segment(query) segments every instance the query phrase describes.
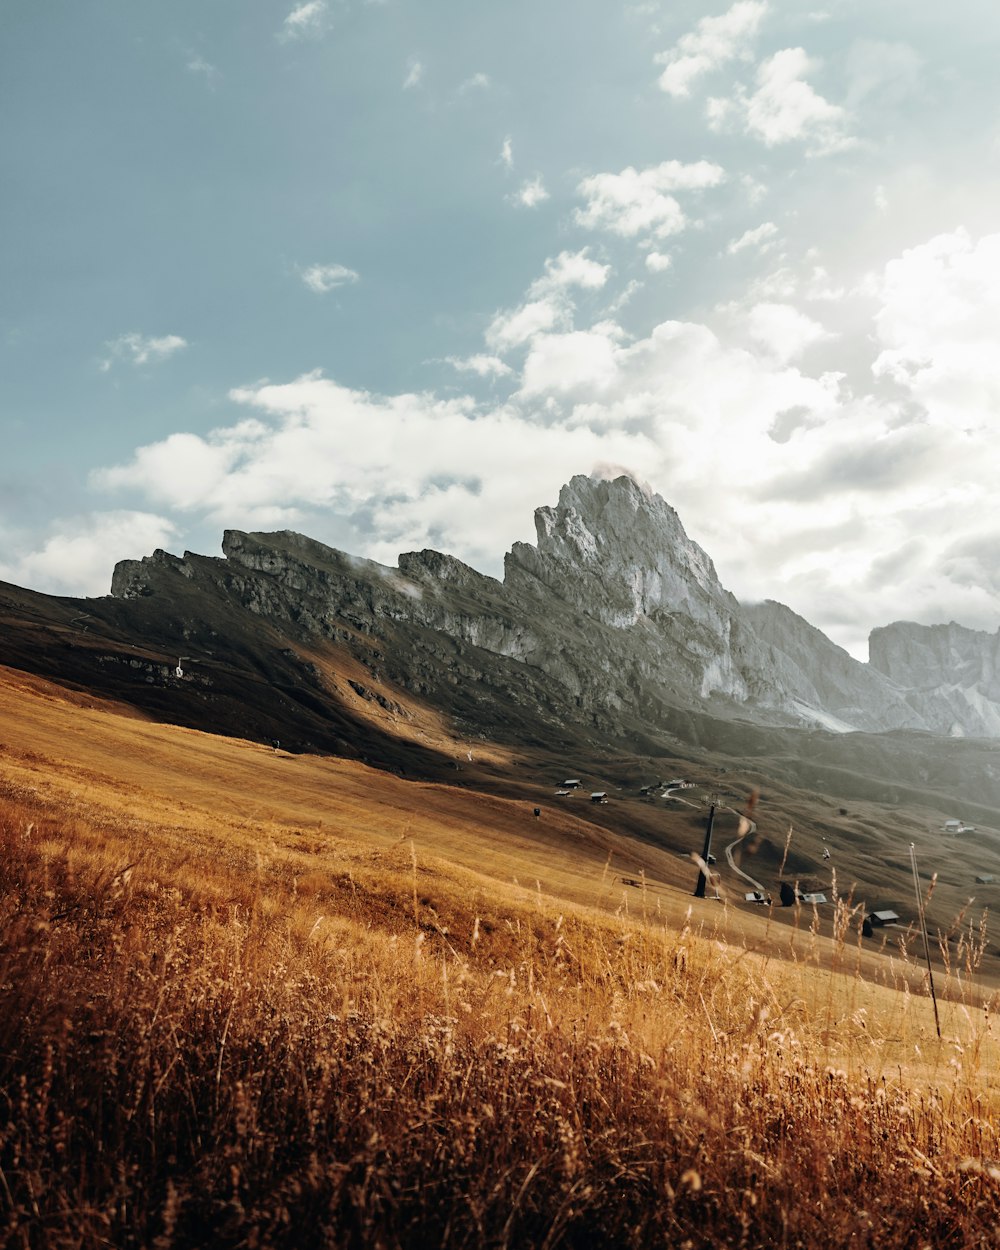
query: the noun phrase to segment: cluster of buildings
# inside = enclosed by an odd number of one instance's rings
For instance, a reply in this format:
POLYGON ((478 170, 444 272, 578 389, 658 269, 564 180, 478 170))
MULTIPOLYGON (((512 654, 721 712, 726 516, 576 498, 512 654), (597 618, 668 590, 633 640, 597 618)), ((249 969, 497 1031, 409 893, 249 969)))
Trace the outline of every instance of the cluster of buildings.
MULTIPOLYGON (((667 798, 673 791, 694 788, 695 783, 682 779, 674 779, 669 781, 660 781, 642 786, 639 790, 640 795, 647 798, 651 796, 657 791, 661 791, 661 797, 667 798)), ((571 778, 563 781, 555 791, 555 797, 568 797, 578 790, 582 784, 581 779, 571 778)), ((590 801, 597 803, 605 803, 609 800, 607 793, 603 791, 597 791, 590 794, 590 801)))
MULTIPOLYGON (((556 797, 565 797, 570 795, 579 789, 582 783, 580 779, 566 779, 562 784, 555 792, 556 797)), ((607 793, 603 791, 597 791, 590 794, 590 801, 593 803, 606 804, 608 801, 607 793)))

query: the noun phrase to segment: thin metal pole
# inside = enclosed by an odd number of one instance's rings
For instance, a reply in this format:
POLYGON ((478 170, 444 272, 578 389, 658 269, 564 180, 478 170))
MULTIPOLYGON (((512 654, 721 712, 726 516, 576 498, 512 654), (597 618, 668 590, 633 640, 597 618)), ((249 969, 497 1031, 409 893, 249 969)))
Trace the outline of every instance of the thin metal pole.
POLYGON ((933 979, 924 911, 918 876, 914 844, 910 842, 910 855, 915 891, 918 913, 923 940, 931 994, 938 1039, 941 1039, 941 1030, 933 979))
POLYGON ((705 867, 699 870, 698 881, 694 893, 695 897, 704 898, 707 882, 706 874, 708 870, 715 811, 715 804, 711 803, 709 810, 702 858, 705 867))

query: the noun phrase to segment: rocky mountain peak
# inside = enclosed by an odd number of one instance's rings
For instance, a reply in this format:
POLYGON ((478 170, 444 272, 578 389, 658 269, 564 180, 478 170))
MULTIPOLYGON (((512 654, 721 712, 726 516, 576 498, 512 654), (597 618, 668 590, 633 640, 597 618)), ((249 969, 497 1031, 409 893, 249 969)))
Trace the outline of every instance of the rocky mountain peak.
POLYGON ((576 475, 561 489, 557 506, 536 508, 535 521, 539 553, 571 559, 581 564, 611 561, 614 566, 649 569, 669 564, 685 567, 707 592, 724 594, 711 560, 701 547, 688 537, 676 511, 666 501, 625 474, 612 480, 576 475))
POLYGON ((720 584, 713 563, 701 547, 687 536, 676 512, 664 500, 623 475, 611 481, 579 475, 562 488, 557 506, 536 509, 537 546, 515 543, 505 562, 505 584, 518 591, 537 592, 540 585, 562 598, 573 597, 581 611, 619 629, 662 613, 682 613, 713 628, 724 628, 723 621, 739 609, 736 601, 720 584))

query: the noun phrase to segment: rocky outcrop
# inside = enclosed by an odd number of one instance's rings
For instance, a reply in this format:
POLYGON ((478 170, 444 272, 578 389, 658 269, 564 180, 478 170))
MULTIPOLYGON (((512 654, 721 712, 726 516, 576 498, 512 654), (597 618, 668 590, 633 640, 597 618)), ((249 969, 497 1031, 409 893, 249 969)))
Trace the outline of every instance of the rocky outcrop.
POLYGON ((535 514, 537 545, 515 544, 505 560, 505 586, 526 612, 550 611, 553 603, 576 618, 603 625, 619 658, 623 648, 635 653, 642 679, 704 700, 716 694, 742 703, 754 697, 765 702, 779 696, 769 683, 758 638, 744 626, 738 602, 719 582, 712 560, 685 532, 675 510, 625 476, 611 482, 578 476, 562 489, 557 507, 540 507, 535 514))
POLYGON ((859 663, 791 610, 774 601, 743 607, 720 583, 711 559, 686 533, 674 509, 625 475, 612 481, 576 476, 562 489, 557 505, 536 510, 536 544, 516 543, 506 557, 504 582, 482 575, 452 556, 428 550, 401 554, 396 569, 353 557, 295 533, 253 534, 225 531, 222 560, 158 552, 140 561, 123 561, 114 572, 112 595, 140 599, 193 579, 249 611, 303 635, 336 638, 346 633, 387 641, 395 682, 422 691, 463 683, 473 704, 501 697, 509 707, 534 701, 555 724, 570 714, 593 725, 612 725, 625 713, 654 729, 672 724, 678 711, 709 711, 713 716, 750 718, 762 724, 876 732, 901 729, 1000 737, 1000 637, 949 626, 893 625, 872 634, 872 663, 859 663))
POLYGON ((537 545, 515 544, 505 561, 505 584, 511 591, 534 593, 543 585, 545 594, 567 602, 608 626, 623 629, 664 613, 676 613, 723 635, 740 609, 736 599, 721 586, 709 556, 687 536, 675 511, 658 496, 650 495, 627 476, 611 481, 576 476, 562 490, 556 507, 539 507, 535 514, 537 545))
POLYGON ((161 572, 177 574, 189 579, 193 577, 193 569, 186 557, 182 559, 157 548, 152 555, 138 560, 124 560, 117 563, 113 572, 111 586, 111 596, 123 599, 134 599, 153 594, 161 572))

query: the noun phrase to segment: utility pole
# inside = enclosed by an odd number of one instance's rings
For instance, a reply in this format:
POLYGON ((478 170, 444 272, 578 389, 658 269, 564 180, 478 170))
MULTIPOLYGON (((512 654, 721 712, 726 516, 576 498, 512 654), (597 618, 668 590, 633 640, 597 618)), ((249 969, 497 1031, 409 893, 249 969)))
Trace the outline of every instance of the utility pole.
POLYGON ((708 870, 715 813, 718 797, 715 793, 709 796, 710 805, 706 825, 705 837, 702 858, 705 867, 699 870, 698 880, 694 892, 695 897, 704 898, 707 884, 707 878, 706 874, 708 870))

